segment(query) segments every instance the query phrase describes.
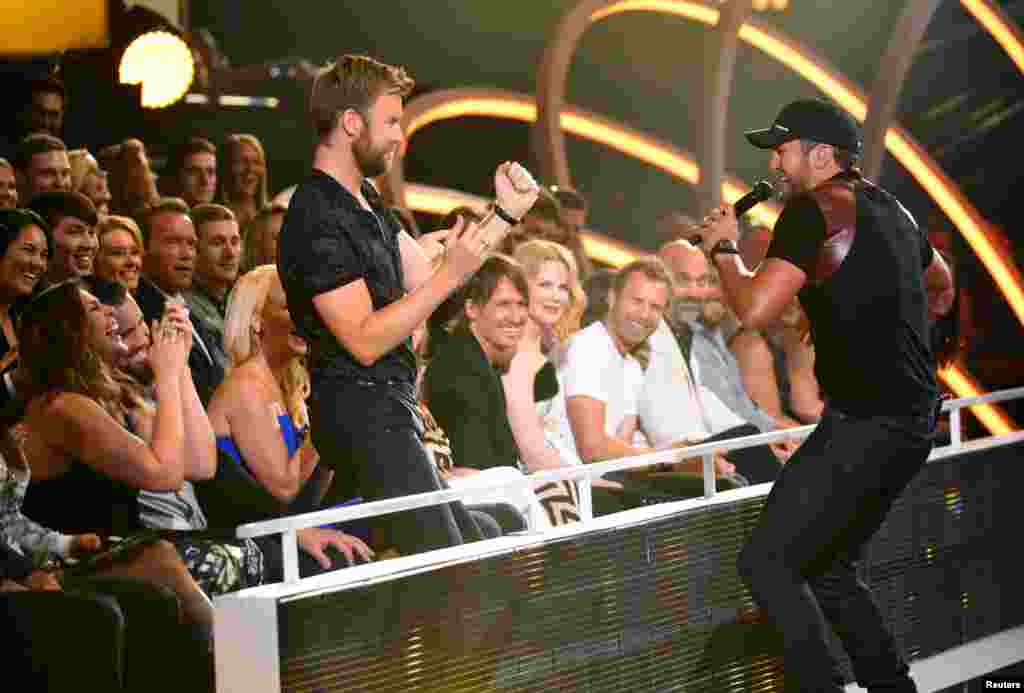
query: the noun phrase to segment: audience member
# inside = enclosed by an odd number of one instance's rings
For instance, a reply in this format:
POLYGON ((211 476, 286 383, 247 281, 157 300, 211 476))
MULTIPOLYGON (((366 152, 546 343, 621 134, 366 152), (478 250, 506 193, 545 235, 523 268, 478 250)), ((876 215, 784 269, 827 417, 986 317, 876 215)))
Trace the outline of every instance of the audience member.
MULTIPOLYGON (((621 269, 615 277, 610 294, 609 310, 604 320, 593 323, 571 337, 565 361, 559 371, 560 382, 564 384, 569 428, 564 435, 573 439, 582 460, 587 463, 654 452, 649 446, 634 443, 638 428, 638 404, 644 385, 644 372, 650 352, 649 338, 658 325, 668 304, 672 289, 671 275, 657 257, 640 258, 621 269)), ((690 475, 685 468, 668 473, 640 471, 627 474, 624 501, 628 507, 644 500, 645 496, 673 497, 699 495, 703 491, 699 476, 690 475)), ((716 465, 720 474, 732 476, 734 469, 732 465, 719 458, 716 465)), ((734 487, 732 482, 723 482, 725 487, 734 487)))
POLYGON ((243 250, 242 271, 246 272, 265 264, 276 264, 278 241, 287 207, 275 204, 271 204, 262 208, 246 229, 243 229, 243 250))
MULTIPOLYGON (((567 338, 578 329, 584 298, 574 258, 567 248, 549 241, 533 240, 520 245, 516 251, 516 259, 522 266, 528 287, 527 316, 523 337, 507 372, 502 379, 507 401, 508 417, 524 465, 530 472, 582 464, 572 439, 564 436, 567 429, 564 393, 555 372, 564 359, 567 338)), ((557 482, 538 488, 537 492, 554 525, 578 519, 578 495, 573 482, 557 482)), ((609 485, 620 487, 617 483, 598 480, 594 486, 609 485)))
POLYGON ((579 276, 584 280, 593 273, 593 266, 582 245, 581 232, 586 228, 589 210, 589 201, 579 192, 569 187, 553 185, 549 189, 562 209, 562 217, 570 232, 561 244, 569 249, 573 254, 579 268, 579 276))
POLYGON ((83 277, 92 274, 98 246, 95 228, 98 220, 94 205, 89 199, 80 193, 61 191, 39 193, 31 201, 30 208, 46 221, 51 232, 53 255, 50 259, 47 273, 43 279, 43 285, 51 285, 67 279, 83 277))
POLYGON ((232 210, 240 226, 244 228, 253 220, 261 209, 268 204, 268 176, 266 156, 262 145, 258 138, 250 134, 232 134, 227 138, 221 163, 222 169, 219 179, 221 190, 220 201, 232 210))
POLYGON ((127 139, 120 143, 103 148, 96 155, 100 167, 108 173, 109 190, 111 195, 110 206, 110 213, 131 217, 139 221, 151 207, 161 199, 156 186, 156 177, 152 170, 144 144, 139 139, 127 139))
POLYGON ((82 194, 91 200, 96 208, 98 217, 102 218, 109 214, 109 206, 111 198, 107 180, 107 173, 99 168, 98 163, 93 155, 85 149, 76 149, 68 152, 68 157, 71 170, 71 190, 82 194))
MULTIPOLYGON (((730 312, 724 301, 716 272, 702 251, 685 240, 680 240, 663 245, 660 255, 674 273, 676 291, 668 321, 687 363, 695 373, 697 382, 712 391, 719 400, 744 421, 753 425, 761 432, 799 425, 798 422, 784 416, 776 409, 766 410, 758 405, 759 400, 751 398, 735 357, 729 348, 730 335, 724 329, 730 312)), ((788 457, 782 449, 779 453, 788 457)))
POLYGON ((217 186, 217 150, 215 145, 208 140, 200 137, 190 137, 184 142, 173 148, 168 161, 166 178, 169 189, 164 189, 167 195, 180 197, 191 207, 214 202, 217 186))
POLYGON ((57 77, 48 75, 43 77, 27 80, 26 97, 16 117, 16 125, 21 135, 41 133, 57 138, 63 137, 63 126, 65 110, 65 87, 63 81, 57 77))
POLYGON ((501 376, 507 369, 518 348, 527 319, 527 283, 518 264, 503 255, 489 257, 465 287, 463 312, 451 334, 440 343, 434 343, 429 365, 424 376, 424 397, 437 420, 452 441, 453 453, 462 465, 478 468, 518 466, 519 453, 508 419, 501 376))
MULTIPOLYGON (((307 349, 305 341, 296 334, 276 268, 266 264, 242 276, 230 297, 225 325, 224 346, 230 356, 233 367, 210 401, 209 414, 222 455, 220 464, 235 464, 277 505, 279 513, 301 513, 317 509, 326 488, 323 468, 318 469, 319 457, 308 433, 310 423, 305 403, 310 391, 309 376, 303 362, 307 349)), ((303 550, 303 574, 340 567, 334 563, 341 555, 348 565, 359 559, 370 560, 372 552, 360 539, 332 529, 310 528, 298 532, 299 545, 303 550)), ((271 579, 282 579, 278 538, 260 542, 271 579)), ((238 516, 240 521, 255 521, 264 518, 238 516)))
POLYGON ((13 165, 6 159, 0 157, 0 209, 11 208, 17 207, 18 203, 18 191, 17 182, 13 165))
MULTIPOLYGON (((423 377, 422 395, 426 405, 450 440, 452 454, 462 468, 486 471, 494 469, 513 470, 518 476, 520 453, 509 420, 501 374, 506 371, 518 348, 527 319, 527 285, 521 267, 509 257, 494 255, 487 259, 465 288, 463 310, 453 331, 431 350, 432 354, 423 377)), ((524 463, 537 465, 560 466, 557 462, 537 456, 524 463)), ((505 491, 499 490, 490 494, 501 496, 505 491)))
POLYGON ((655 224, 656 237, 663 243, 669 243, 675 240, 688 239, 697 232, 696 220, 679 210, 668 213, 658 219, 655 224))
POLYGON ((22 379, 24 371, 18 367, 18 345, 12 310, 18 302, 22 301, 32 294, 47 270, 51 244, 45 221, 34 212, 22 209, 1 209, 0 214, 0 327, 0 377, 3 381, 0 391, 0 410, 4 410, 18 398, 18 393, 24 386, 22 379))
MULTIPOLYGON (((742 375, 726 343, 721 325, 728 311, 722 301, 716 276, 702 253, 685 240, 677 240, 664 245, 660 255, 673 274, 675 288, 670 310, 651 338, 651 363, 645 374, 645 383, 640 404, 640 423, 650 442, 660 446, 683 440, 727 439, 776 429, 776 420, 757 406, 744 389, 742 375)), ((726 456, 741 476, 753 483, 772 481, 778 473, 779 462, 769 449, 760 447, 733 451, 726 456)), ((776 455, 786 459, 793 448, 788 444, 779 444, 776 455)))
MULTIPOLYGON (((180 385, 186 444, 185 480, 177 490, 168 492, 140 491, 138 502, 140 520, 143 526, 163 531, 163 536, 173 543, 185 565, 204 593, 211 596, 262 584, 264 580, 262 552, 253 540, 233 540, 223 536, 212 538, 204 535, 208 528, 205 515, 196 497, 192 482, 211 479, 216 468, 214 433, 193 385, 189 371, 183 368, 180 385)), ((151 341, 150 332, 134 299, 121 284, 91 277, 84 282, 91 293, 103 304, 112 309, 117 328, 112 336, 113 348, 108 351, 115 359, 107 365, 121 371, 132 379, 121 378, 126 387, 136 386, 140 399, 150 404, 148 408, 138 410, 135 426, 144 440, 151 439, 153 399, 153 370, 149 362, 151 341)), ((190 332, 185 307, 178 303, 168 303, 166 320, 178 329, 190 332)))
MULTIPOLYGON (((144 242, 143 273, 134 295, 148 323, 158 319, 164 314, 164 305, 169 298, 180 296, 192 287, 195 266, 197 238, 187 205, 178 198, 164 198, 151 208, 143 218, 142 226, 144 242)), ((197 391, 204 405, 208 405, 213 392, 223 379, 226 364, 218 359, 219 350, 215 350, 215 337, 197 317, 190 315, 193 333, 192 347, 189 356, 189 364, 197 391)))
MULTIPOLYGON (((187 333, 164 321, 156 331, 152 353, 156 404, 149 442, 134 433, 138 414, 148 406, 114 376, 107 365, 115 324, 110 310, 71 280, 45 290, 33 298, 20 317, 18 329, 21 362, 27 376, 24 450, 34 479, 25 500, 24 513, 44 526, 69 534, 93 533, 103 536, 130 537, 141 529, 137 506, 139 490, 172 491, 180 487, 184 473, 187 442, 180 389, 187 358, 187 333)), ((169 543, 146 541, 127 554, 132 559, 111 564, 109 573, 147 578, 175 592, 190 620, 204 638, 210 638, 212 607, 169 543)))
POLYGON ((607 315, 611 290, 616 274, 616 270, 606 269, 599 269, 583 281, 583 287, 586 297, 586 305, 581 318, 581 328, 585 328, 597 321, 603 321, 607 315))
POLYGON ((18 199, 27 205, 35 194, 50 191, 69 191, 71 187, 71 170, 65 144, 59 138, 43 133, 38 133, 27 136, 19 142, 13 160, 18 188, 18 199))
POLYGON ((202 204, 192 209, 191 216, 197 238, 195 271, 191 288, 184 294, 193 319, 203 324, 204 334, 209 334, 211 338, 207 344, 216 361, 225 369, 230 365, 223 345, 223 331, 228 295, 238 277, 242 247, 238 225, 231 210, 219 204, 202 204))
MULTIPOLYGON (((468 488, 478 485, 492 484, 500 479, 522 479, 522 472, 510 467, 499 467, 483 470, 457 465, 450 440, 442 427, 437 422, 424 399, 422 382, 429 360, 430 332, 425 322, 412 335, 413 347, 418 359, 417 374, 418 410, 424 423, 423 444, 435 465, 443 487, 468 488)), ((534 521, 534 528, 547 527, 549 523, 545 519, 545 512, 533 491, 525 487, 488 489, 472 494, 462 501, 484 538, 492 538, 527 529, 531 514, 534 521)))
POLYGON ((131 292, 135 292, 138 287, 142 266, 143 242, 141 231, 135 221, 131 218, 117 215, 108 215, 100 220, 96 227, 96 233, 99 246, 95 260, 94 274, 103 279, 120 283, 131 292))
POLYGON ((789 422, 790 425, 816 423, 825 407, 814 371, 814 351, 806 330, 806 320, 798 300, 794 300, 784 311, 778 320, 761 330, 742 328, 734 336, 729 345, 735 356, 746 389, 761 408, 781 422, 789 422))

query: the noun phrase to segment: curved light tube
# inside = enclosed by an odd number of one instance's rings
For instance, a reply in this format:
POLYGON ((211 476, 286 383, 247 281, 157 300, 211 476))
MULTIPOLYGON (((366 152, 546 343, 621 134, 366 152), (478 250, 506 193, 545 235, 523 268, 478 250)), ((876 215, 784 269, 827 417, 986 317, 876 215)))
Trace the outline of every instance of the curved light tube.
MULTIPOLYGON (((561 113, 561 126, 568 133, 608 146, 660 169, 695 186, 700 180, 700 168, 692 155, 666 142, 583 110, 567 107, 561 113)), ((499 118, 531 123, 537 119, 537 109, 533 97, 513 92, 490 89, 457 88, 434 93, 410 101, 406 108, 407 121, 405 131, 407 139, 419 130, 435 122, 459 117, 478 116, 499 118)), ((726 177, 722 184, 723 199, 732 204, 751 188, 735 177, 726 177)), ((773 225, 780 212, 778 204, 771 202, 756 206, 749 214, 761 224, 773 225)), ((399 190, 402 182, 392 179, 393 190, 399 190)))
MULTIPOLYGON (((408 182, 404 187, 406 204, 411 210, 443 216, 456 207, 464 205, 481 209, 486 208, 490 201, 485 198, 455 190, 408 182)), ((584 249, 591 257, 616 268, 624 266, 644 253, 639 249, 590 230, 584 230, 580 233, 584 249)), ((959 398, 980 395, 983 391, 969 374, 955 364, 939 371, 938 375, 959 398)), ((1014 427, 1000 407, 986 403, 968 408, 993 435, 1000 435, 1014 431, 1014 427)))
POLYGON ((990 0, 961 0, 962 5, 983 27, 1004 50, 1015 64, 1020 71, 1024 73, 1024 36, 1017 25, 1001 6, 990 0))
MULTIPOLYGON (((886 147, 931 197, 957 228, 993 278, 1020 322, 1024 325, 1024 293, 1020 272, 1009 258, 1000 253, 989 237, 989 223, 971 204, 931 157, 901 127, 888 128, 885 138, 886 147)), ((859 89, 805 47, 754 21, 748 21, 739 29, 740 38, 801 75, 861 122, 867 114, 867 100, 859 89)), ((590 25, 616 14, 635 11, 644 11, 675 15, 712 25, 718 23, 719 9, 699 0, 620 0, 604 4, 589 14, 590 25)), ((978 0, 964 0, 964 6, 978 17, 988 31, 993 26, 999 33, 996 38, 1007 42, 1016 55, 1021 43, 1015 40, 1012 22, 999 21, 999 13, 991 10, 991 4, 978 0)), ((543 75, 548 82, 537 86, 548 94, 556 94, 551 103, 560 103, 566 75, 552 71, 543 75)), ((553 39, 554 45, 579 40, 578 28, 563 26, 564 32, 553 39)), ((562 137, 559 131, 548 131, 548 138, 562 137)), ((565 151, 549 142, 548 146, 553 152, 565 151)))

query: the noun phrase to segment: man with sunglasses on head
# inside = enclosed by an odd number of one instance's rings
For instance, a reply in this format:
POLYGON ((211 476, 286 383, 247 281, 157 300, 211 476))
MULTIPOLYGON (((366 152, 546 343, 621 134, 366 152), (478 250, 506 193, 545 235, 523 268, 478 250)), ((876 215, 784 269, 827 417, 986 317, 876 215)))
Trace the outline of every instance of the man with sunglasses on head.
POLYGON ((893 195, 862 177, 856 166, 862 145, 858 126, 849 115, 824 100, 800 100, 784 107, 771 127, 745 133, 752 145, 772 151, 770 166, 778 176, 785 202, 764 261, 753 272, 744 265, 737 248, 737 223, 731 204, 712 209, 701 225, 703 247, 718 270, 724 292, 742 325, 758 329, 775 320, 796 296, 808 315, 816 351, 815 371, 827 403, 818 427, 783 467, 737 565, 757 604, 782 627, 789 690, 840 693, 844 683, 826 637, 831 624, 851 659, 858 684, 873 693, 917 691, 908 668, 866 585, 857 576, 855 565, 862 548, 881 525, 893 503, 923 466, 930 452, 937 413, 936 359, 929 340, 929 321, 950 303, 941 299, 953 289, 949 269, 910 214, 893 195))

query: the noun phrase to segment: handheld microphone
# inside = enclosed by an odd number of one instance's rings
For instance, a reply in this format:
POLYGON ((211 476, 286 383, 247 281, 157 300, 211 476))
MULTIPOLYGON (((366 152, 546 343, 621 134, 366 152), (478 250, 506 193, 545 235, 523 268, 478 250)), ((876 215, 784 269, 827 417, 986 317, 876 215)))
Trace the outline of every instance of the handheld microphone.
MULTIPOLYGON (((735 216, 738 218, 758 204, 770 198, 774 193, 774 188, 767 180, 759 180, 750 191, 738 199, 733 205, 735 216)), ((688 240, 695 245, 700 245, 702 242, 702 237, 699 233, 691 236, 688 240)))

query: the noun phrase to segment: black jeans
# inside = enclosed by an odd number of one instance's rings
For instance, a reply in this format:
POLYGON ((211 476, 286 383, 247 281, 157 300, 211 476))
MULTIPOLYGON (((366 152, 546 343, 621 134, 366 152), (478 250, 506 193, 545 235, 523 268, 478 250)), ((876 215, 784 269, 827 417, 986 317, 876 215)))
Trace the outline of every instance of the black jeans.
POLYGON ((827 408, 818 426, 780 472, 754 529, 738 560, 738 570, 757 604, 779 625, 783 633, 788 691, 837 693, 843 689, 837 663, 828 647, 827 628, 831 624, 851 659, 858 684, 872 692, 916 692, 907 667, 866 585, 856 576, 856 563, 863 547, 878 529, 894 501, 924 465, 931 448, 935 414, 918 416, 855 418, 827 408))
MULTIPOLYGON (((336 472, 323 504, 329 506, 358 496, 370 501, 443 489, 435 464, 421 441, 422 423, 416 408, 415 394, 411 384, 325 379, 314 384, 310 407, 311 432, 322 463, 336 472)), ((380 544, 396 547, 402 554, 411 554, 483 539, 479 529, 460 501, 447 504, 380 516, 372 520, 380 544)))

